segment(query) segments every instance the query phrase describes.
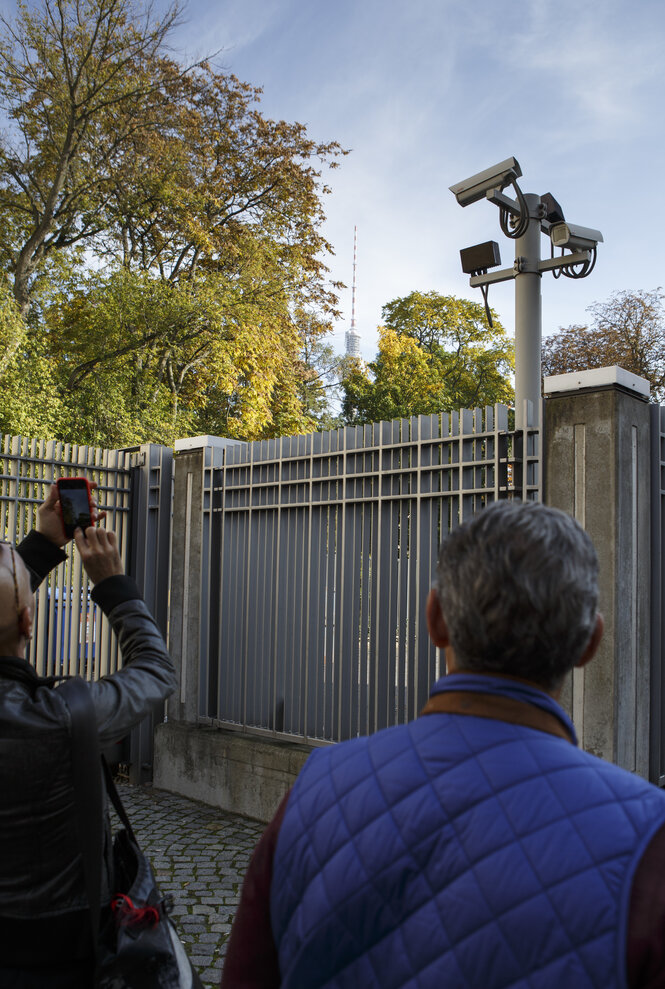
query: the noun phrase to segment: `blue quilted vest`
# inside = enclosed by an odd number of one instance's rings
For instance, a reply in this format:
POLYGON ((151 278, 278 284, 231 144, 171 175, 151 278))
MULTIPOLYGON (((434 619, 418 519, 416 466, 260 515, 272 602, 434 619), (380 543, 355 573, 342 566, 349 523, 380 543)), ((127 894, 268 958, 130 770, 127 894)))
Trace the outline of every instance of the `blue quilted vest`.
MULTIPOLYGON (((639 778, 580 750, 565 740, 538 730, 491 719, 453 714, 431 714, 408 724, 312 752, 292 791, 277 841, 271 889, 271 918, 284 989, 381 987, 385 989, 573 989, 625 987, 627 917, 632 877, 647 843, 665 820, 665 794, 639 778)), ((525 700, 555 714, 575 734, 567 715, 548 694, 505 679, 457 674, 438 681, 433 690, 479 690, 525 700)))

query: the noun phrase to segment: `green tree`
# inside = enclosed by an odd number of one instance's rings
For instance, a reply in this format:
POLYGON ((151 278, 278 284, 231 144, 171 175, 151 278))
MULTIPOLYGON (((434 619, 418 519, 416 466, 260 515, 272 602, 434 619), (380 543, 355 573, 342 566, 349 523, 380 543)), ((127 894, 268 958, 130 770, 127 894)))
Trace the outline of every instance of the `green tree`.
POLYGON ((342 412, 344 420, 352 424, 376 421, 512 401, 514 392, 509 378, 514 367, 513 346, 496 318, 492 329, 487 327, 483 305, 432 292, 413 292, 406 297, 394 300, 383 307, 384 325, 379 328, 379 351, 376 358, 366 366, 356 361, 343 381, 344 394, 342 412))
POLYGON ((8 282, 4 279, 0 284, 0 407, 0 433, 33 436, 58 434, 63 428, 62 406, 54 374, 54 366, 48 351, 48 342, 43 334, 32 334, 19 309, 8 282))
POLYGON ((48 354, 67 438, 110 445, 153 439, 168 442, 184 432, 201 429, 251 439, 283 429, 308 430, 325 416, 325 391, 314 399, 317 384, 306 355, 330 329, 336 310, 335 285, 327 283, 322 197, 329 190, 321 175, 343 151, 336 142, 316 143, 302 125, 265 119, 258 110, 260 90, 214 70, 207 61, 185 68, 166 54, 165 43, 179 13, 173 5, 159 22, 127 0, 42 0, 39 9, 21 5, 14 25, 7 24, 0 48, 0 103, 14 128, 0 147, 0 259, 13 279, 13 289, 30 345, 48 354))
POLYGON ((664 296, 660 289, 649 291, 622 291, 614 293, 606 302, 593 304, 587 310, 593 318, 589 325, 570 326, 544 339, 542 350, 542 368, 544 376, 617 365, 651 381, 651 400, 659 402, 665 398, 665 311, 663 307, 664 296))
POLYGON ((209 274, 173 282, 139 271, 120 269, 104 277, 91 272, 76 286, 69 284, 46 311, 51 351, 60 373, 61 391, 73 428, 88 442, 118 446, 147 439, 170 443, 180 435, 203 432, 250 439, 317 428, 303 381, 307 369, 302 359, 299 328, 289 314, 271 308, 275 302, 217 275, 209 274))
POLYGON ((178 19, 178 8, 171 6, 160 21, 141 11, 129 0, 43 0, 40 8, 19 2, 15 22, 2 21, 4 31, 0 43, 0 107, 11 124, 0 141, 0 215, 5 231, 2 250, 14 278, 14 295, 24 316, 29 308, 32 282, 52 252, 65 250, 97 234, 103 222, 102 206, 127 153, 132 138, 158 124, 152 111, 157 104, 163 112, 161 56, 166 38, 178 19))

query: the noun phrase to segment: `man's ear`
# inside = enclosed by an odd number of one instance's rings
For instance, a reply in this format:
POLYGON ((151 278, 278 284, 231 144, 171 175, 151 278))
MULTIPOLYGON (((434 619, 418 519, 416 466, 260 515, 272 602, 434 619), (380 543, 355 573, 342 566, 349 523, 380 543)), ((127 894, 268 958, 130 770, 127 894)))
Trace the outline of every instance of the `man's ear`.
POLYGON ((604 621, 602 616, 599 612, 596 617, 595 625, 589 642, 582 655, 575 666, 580 668, 586 665, 595 655, 602 639, 604 628, 604 621))
POLYGON ((450 645, 447 625, 442 612, 438 594, 435 588, 431 588, 426 604, 426 616, 428 631, 431 639, 434 645, 439 648, 445 648, 450 645))
POLYGON ((32 609, 26 605, 21 610, 19 616, 19 629, 20 633, 26 640, 30 640, 32 635, 33 619, 32 609))

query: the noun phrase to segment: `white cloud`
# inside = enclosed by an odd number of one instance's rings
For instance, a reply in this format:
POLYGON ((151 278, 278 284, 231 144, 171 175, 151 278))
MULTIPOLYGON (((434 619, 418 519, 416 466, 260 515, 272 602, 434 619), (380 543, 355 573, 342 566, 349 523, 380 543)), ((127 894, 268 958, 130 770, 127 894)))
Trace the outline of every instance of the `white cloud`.
POLYGON ((637 134, 652 123, 644 90, 656 85, 662 90, 664 75, 662 53, 665 16, 661 5, 629 3, 611 0, 583 5, 573 0, 550 4, 537 0, 524 0, 525 14, 515 32, 499 49, 504 64, 520 77, 532 76, 534 89, 529 101, 532 111, 540 109, 547 121, 549 107, 558 104, 565 107, 567 120, 561 124, 569 130, 580 128, 582 141, 605 139, 618 127, 637 134))

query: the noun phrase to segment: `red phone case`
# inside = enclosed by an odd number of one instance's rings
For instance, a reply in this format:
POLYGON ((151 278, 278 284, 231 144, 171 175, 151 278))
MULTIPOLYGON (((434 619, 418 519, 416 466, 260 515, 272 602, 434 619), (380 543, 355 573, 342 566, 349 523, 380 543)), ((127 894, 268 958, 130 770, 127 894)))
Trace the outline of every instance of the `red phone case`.
POLYGON ((73 536, 75 528, 79 526, 80 515, 73 516, 73 510, 68 506, 67 510, 63 511, 63 494, 65 497, 65 504, 69 501, 66 497, 66 487, 61 487, 61 482, 76 482, 75 489, 81 491, 85 485, 88 509, 88 513, 90 520, 89 525, 92 520, 92 491, 90 483, 85 477, 68 477, 57 479, 56 484, 60 501, 60 512, 63 524, 65 535, 69 537, 73 536))

